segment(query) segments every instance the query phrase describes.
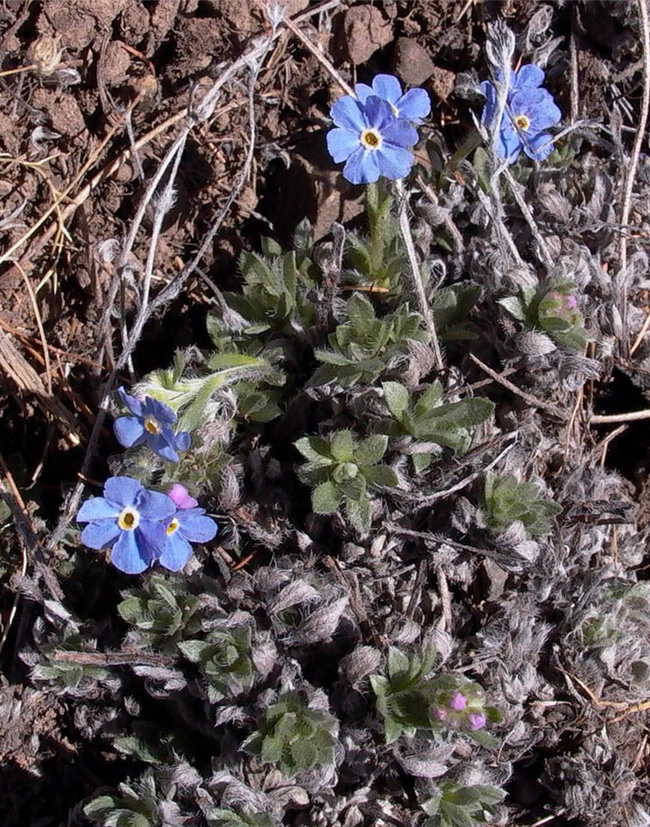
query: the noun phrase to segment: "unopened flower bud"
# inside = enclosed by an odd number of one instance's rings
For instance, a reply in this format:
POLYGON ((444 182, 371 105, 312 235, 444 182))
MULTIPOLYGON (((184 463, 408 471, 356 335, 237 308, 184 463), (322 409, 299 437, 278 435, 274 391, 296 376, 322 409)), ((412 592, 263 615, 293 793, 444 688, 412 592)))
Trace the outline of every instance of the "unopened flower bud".
POLYGON ((467 705, 467 700, 464 694, 457 690, 452 696, 449 701, 449 705, 453 710, 457 711, 461 711, 465 709, 467 705))
POLYGON ((486 716, 482 713, 471 713, 468 720, 469 726, 470 731, 476 731, 481 729, 485 727, 486 723, 486 716))
POLYGON ((194 498, 190 496, 188 490, 182 485, 176 482, 166 493, 169 498, 174 502, 178 509, 186 509, 198 507, 198 501, 194 498))

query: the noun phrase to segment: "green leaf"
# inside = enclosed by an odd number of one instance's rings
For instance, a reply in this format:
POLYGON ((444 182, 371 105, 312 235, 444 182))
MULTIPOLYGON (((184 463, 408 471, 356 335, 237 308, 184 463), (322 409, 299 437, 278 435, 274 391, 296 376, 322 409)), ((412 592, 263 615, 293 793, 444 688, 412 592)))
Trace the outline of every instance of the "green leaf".
MULTIPOLYGON (((335 482, 346 499, 353 500, 360 500, 365 499, 367 488, 367 484, 365 478, 362 474, 358 473, 355 477, 341 478, 335 482)), ((341 465, 340 467, 336 470, 341 470, 341 465)))
POLYGON ((338 462, 349 463, 356 463, 355 453, 358 449, 356 447, 356 441, 353 432, 349 430, 341 430, 333 434, 330 442, 332 455, 338 462))
POLYGON ((198 663, 200 660, 203 653, 209 646, 208 642, 197 640, 188 640, 190 641, 179 642, 177 645, 182 654, 189 660, 194 663, 198 663))
POLYGON ((441 813, 444 819, 444 823, 449 825, 449 827, 476 827, 476 822, 472 814, 463 807, 444 800, 441 805, 441 813))
POLYGON ((341 502, 342 494, 333 481, 326 481, 317 486, 312 493, 312 508, 315 513, 320 514, 331 514, 337 511, 341 502))
POLYGON ((359 466, 366 467, 375 465, 380 462, 386 452, 388 445, 388 436, 381 434, 376 434, 368 437, 359 443, 354 450, 354 460, 359 466))
POLYGON ((282 248, 275 240, 269 237, 261 236, 261 245, 264 256, 271 258, 279 256, 282 254, 282 248))
POLYGON ((480 145, 475 151, 473 157, 473 165, 479 185, 485 192, 489 192, 490 186, 491 170, 492 166, 490 157, 487 151, 480 145))
POLYGON ((368 485, 381 488, 395 488, 398 484, 398 478, 393 469, 385 465, 379 465, 375 466, 362 468, 362 472, 368 485))
POLYGON ((319 465, 328 465, 332 464, 333 458, 331 447, 329 442, 319 437, 304 437, 297 440, 294 445, 301 454, 308 460, 319 465))
POLYGON ((416 403, 414 409, 414 416, 419 417, 430 414, 434 410, 441 407, 442 391, 442 386, 439 381, 435 381, 425 392, 421 394, 416 403))
POLYGON ((454 426, 458 428, 473 428, 483 423, 494 413, 495 405, 490 400, 479 398, 473 398, 445 404, 428 413, 430 423, 434 426, 442 420, 447 420, 454 426))
POLYGON ((386 718, 384 722, 385 728, 385 741, 387 745, 392 743, 399 738, 404 730, 404 728, 401 723, 391 718, 386 718))
POLYGON ((359 293, 355 293, 347 302, 347 316, 352 327, 361 330, 368 330, 376 319, 375 311, 371 302, 364 296, 359 293))
POLYGON ((519 297, 508 297, 498 300, 498 303, 503 306, 506 311, 517 320, 521 322, 525 322, 527 317, 526 309, 519 297))
POLYGON ((405 654, 395 647, 390 646, 388 653, 388 660, 387 664, 389 677, 393 678, 397 675, 407 673, 410 667, 410 658, 405 654))
POLYGON ((384 382, 382 385, 386 404, 392 416, 399 420, 401 419, 404 412, 408 409, 410 402, 410 396, 406 387, 397 382, 384 382))
POLYGON ((370 530, 371 522, 371 502, 365 497, 357 501, 346 497, 345 504, 345 508, 348 519, 354 528, 362 534, 366 534, 370 530))

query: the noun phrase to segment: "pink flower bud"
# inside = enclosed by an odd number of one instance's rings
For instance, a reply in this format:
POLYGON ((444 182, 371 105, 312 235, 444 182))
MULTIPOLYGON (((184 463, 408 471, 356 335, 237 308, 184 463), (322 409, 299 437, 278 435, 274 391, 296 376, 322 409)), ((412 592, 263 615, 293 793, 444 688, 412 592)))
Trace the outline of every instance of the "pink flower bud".
POLYGON ((440 721, 445 720, 447 716, 447 713, 445 709, 437 707, 438 708, 433 708, 432 712, 432 716, 436 719, 440 721))
POLYGON ((198 506, 198 501, 194 498, 190 496, 188 490, 182 485, 176 482, 167 492, 168 497, 174 502, 178 509, 186 509, 193 508, 198 506))
POLYGON ((486 716, 481 713, 473 713, 469 715, 469 727, 471 731, 476 731, 481 729, 485 727, 486 723, 486 716))
POLYGON ((449 701, 449 705, 453 710, 457 711, 461 711, 465 709, 467 705, 467 700, 464 694, 457 690, 452 696, 449 701))

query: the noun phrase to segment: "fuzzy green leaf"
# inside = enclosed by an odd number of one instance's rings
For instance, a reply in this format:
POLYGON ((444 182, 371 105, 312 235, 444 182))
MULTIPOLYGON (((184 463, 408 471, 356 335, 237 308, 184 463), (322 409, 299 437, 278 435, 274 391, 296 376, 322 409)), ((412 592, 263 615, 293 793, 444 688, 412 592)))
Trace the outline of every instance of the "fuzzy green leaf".
POLYGON ((349 463, 356 461, 355 455, 357 450, 356 445, 356 441, 353 433, 349 430, 336 431, 332 436, 330 442, 332 455, 338 462, 349 463))
POLYGON ((366 467, 375 465, 381 461, 385 454, 388 446, 388 436, 381 434, 374 434, 361 441, 354 450, 354 460, 359 466, 366 467))
POLYGON ((312 508, 315 513, 320 514, 331 514, 336 512, 341 502, 342 495, 338 487, 331 481, 326 481, 317 486, 312 493, 312 508))
POLYGON ((406 387, 397 382, 383 382, 382 387, 386 404, 392 416, 399 420, 401 419, 404 412, 408 409, 410 402, 410 395, 406 387))
POLYGON ((359 500, 345 499, 345 509, 348 519, 354 528, 362 534, 366 534, 370 530, 371 522, 371 502, 365 497, 359 500))
POLYGON ((398 484, 398 478, 394 470, 388 466, 384 465, 378 465, 370 467, 365 467, 362 472, 366 481, 369 486, 380 488, 395 488, 398 484))

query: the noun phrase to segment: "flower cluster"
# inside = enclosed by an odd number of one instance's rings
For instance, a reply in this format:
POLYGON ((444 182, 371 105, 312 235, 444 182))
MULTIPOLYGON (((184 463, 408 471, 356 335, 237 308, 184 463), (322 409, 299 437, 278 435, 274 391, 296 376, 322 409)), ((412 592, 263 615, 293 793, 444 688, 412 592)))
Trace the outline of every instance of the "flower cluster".
POLYGON ((573 293, 558 289, 555 289, 548 292, 541 301, 539 307, 539 312, 540 318, 547 319, 557 318, 572 324, 570 325, 580 324, 584 321, 582 315, 579 310, 577 297, 573 293))
MULTIPOLYGON (((76 518, 78 523, 87 523, 81 534, 82 543, 93 549, 111 548, 111 562, 124 573, 139 574, 156 562, 172 571, 179 571, 186 565, 192 553, 192 542, 208 542, 216 536, 218 527, 183 486, 176 483, 165 493, 147 490, 140 481, 126 476, 114 476, 105 481, 103 497, 93 497, 82 504, 76 518)), ((115 435, 124 448, 145 444, 158 456, 173 463, 179 460, 178 452, 188 450, 191 436, 186 432, 175 433, 172 427, 178 418, 170 407, 154 399, 133 397, 120 388, 118 392, 132 416, 119 417, 114 424, 115 435)))
POLYGON ((136 479, 117 476, 105 480, 103 497, 94 497, 84 502, 77 516, 77 522, 87 523, 81 534, 82 543, 93 549, 112 548, 111 561, 121 571, 131 574, 141 573, 155 562, 172 571, 179 571, 184 567, 192 553, 191 542, 207 542, 216 536, 217 526, 213 519, 205 515, 205 509, 193 506, 196 502, 183 487, 177 484, 167 494, 148 490, 136 479))
POLYGON ((475 732, 484 728, 487 722, 487 718, 484 709, 482 696, 457 690, 447 697, 440 698, 437 703, 431 710, 431 718, 453 728, 463 728, 471 732, 475 732))
MULTIPOLYGON (((545 130, 561 121, 561 113, 547 89, 540 88, 544 80, 544 72, 538 67, 532 64, 527 64, 520 67, 516 73, 511 71, 506 103, 500 122, 496 123, 499 110, 497 89, 491 81, 481 82, 481 89, 487 100, 482 115, 482 124, 491 131, 498 130, 497 150, 499 155, 511 164, 516 161, 522 150, 532 159, 538 161, 545 160, 553 150, 552 136, 545 130)), ((503 82, 502 78, 497 76, 497 81, 503 82)))
POLYGON ((381 176, 393 179, 403 178, 411 169, 414 159, 412 148, 418 141, 418 134, 413 124, 420 124, 430 111, 430 101, 425 89, 412 89, 403 94, 399 81, 392 75, 376 75, 371 86, 362 83, 355 86, 356 97, 346 95, 337 100, 331 108, 330 114, 335 126, 327 135, 328 150, 335 163, 346 162, 343 171, 344 177, 353 184, 374 183, 381 176))

